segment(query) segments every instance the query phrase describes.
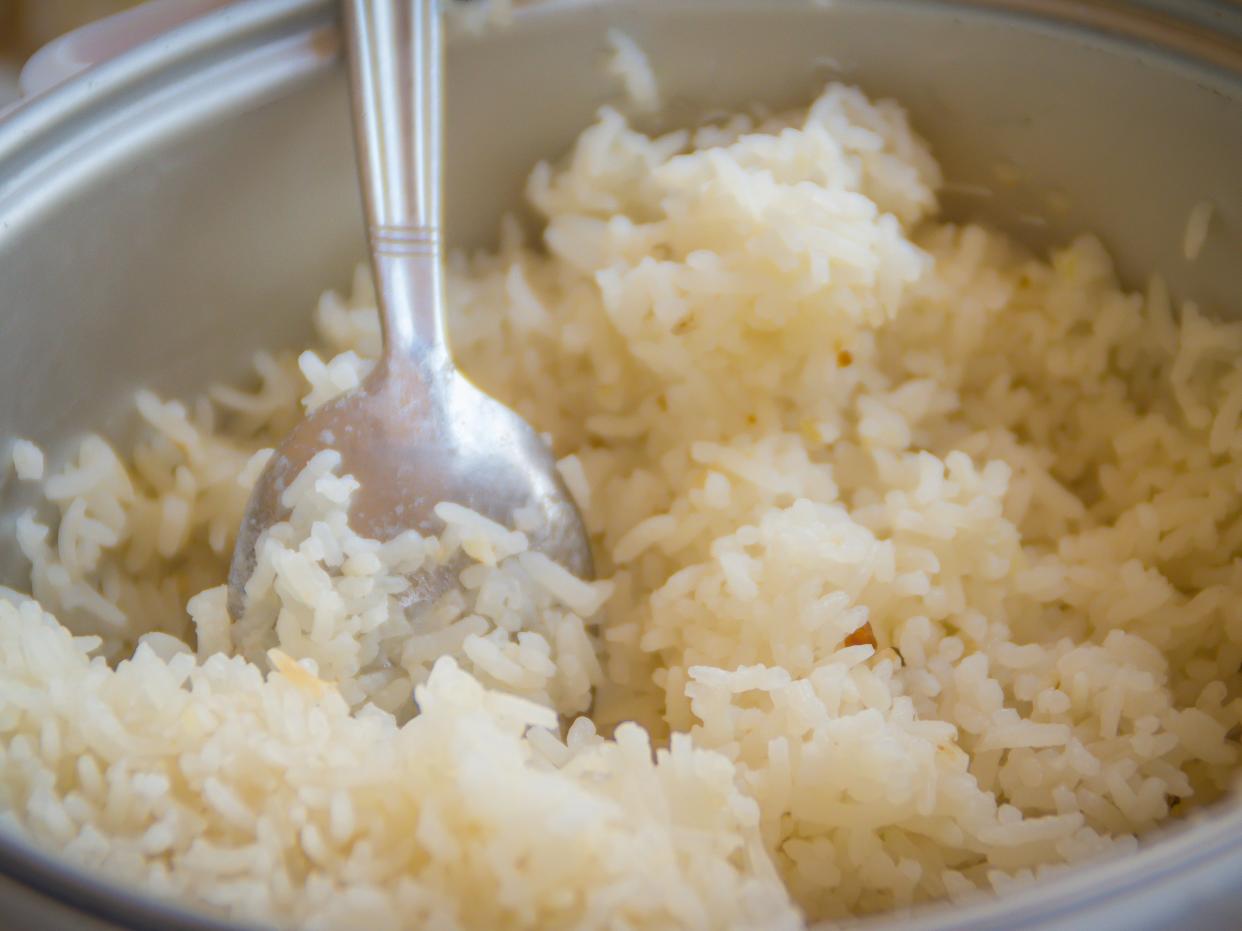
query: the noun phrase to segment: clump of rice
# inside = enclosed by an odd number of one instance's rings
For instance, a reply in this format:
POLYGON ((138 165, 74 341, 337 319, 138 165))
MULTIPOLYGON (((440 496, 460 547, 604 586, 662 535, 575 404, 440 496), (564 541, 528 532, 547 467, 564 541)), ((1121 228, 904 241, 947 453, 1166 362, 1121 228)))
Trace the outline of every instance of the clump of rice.
POLYGON ((317 313, 321 344, 299 356, 259 356, 257 388, 218 388, 190 406, 139 395, 147 434, 125 459, 93 437, 43 484, 57 520, 24 515, 17 535, 32 564, 32 595, 0 598, 0 797, 11 827, 83 864, 234 916, 327 927, 788 926, 998 889, 1108 851, 1126 851, 1163 819, 1217 798, 1233 784, 1242 714, 1242 431, 1242 327, 1174 306, 1159 280, 1142 295, 1123 291, 1099 242, 1085 237, 1040 259, 986 229, 935 222, 939 168, 899 107, 834 84, 807 109, 757 121, 743 115, 652 139, 606 109, 561 165, 533 172, 528 196, 546 222, 540 249, 509 231, 499 252, 452 261, 449 292, 454 343, 468 372, 555 438, 562 473, 585 512, 603 582, 583 583, 527 548, 520 523, 504 528, 446 501, 437 535, 364 540, 344 520, 355 484, 326 453, 289 488, 290 517, 264 539, 245 618, 229 619, 221 586, 234 527, 269 448, 301 411, 359 383, 379 350, 373 293, 361 272, 350 297, 325 294, 317 313), (463 592, 407 612, 405 574, 464 553, 463 592))
POLYGON ((333 473, 341 458, 334 451, 320 452, 286 490, 282 500, 291 510, 289 517, 271 528, 258 543, 255 572, 246 586, 247 612, 231 628, 227 610, 227 585, 207 590, 191 601, 189 608, 203 643, 205 630, 212 632, 212 652, 233 650, 262 666, 273 647, 298 657, 318 675, 333 682, 351 706, 369 702, 402 718, 412 714, 414 687, 426 682, 438 657, 452 656, 479 680, 570 715, 586 711, 601 674, 594 637, 585 625, 611 593, 611 582, 584 583, 529 548, 527 538, 459 505, 444 502, 435 509, 445 528, 439 538, 424 538, 412 529, 387 542, 362 538, 348 526, 348 504, 358 483, 333 473), (455 560, 460 552, 475 563, 461 573, 461 585, 431 606, 408 609, 412 577, 455 560))

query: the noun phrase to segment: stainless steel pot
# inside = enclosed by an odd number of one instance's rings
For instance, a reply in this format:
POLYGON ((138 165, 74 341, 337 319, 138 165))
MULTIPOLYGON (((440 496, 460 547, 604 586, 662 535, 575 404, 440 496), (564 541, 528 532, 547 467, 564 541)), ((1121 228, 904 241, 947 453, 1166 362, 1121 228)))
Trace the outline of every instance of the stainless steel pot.
MULTIPOLYGON (((503 210, 518 205, 523 176, 535 160, 561 152, 617 89, 600 68, 606 26, 622 26, 649 53, 677 123, 721 107, 802 103, 830 76, 903 100, 956 183, 945 204, 951 214, 983 217, 1039 247, 1083 229, 1101 232, 1131 284, 1158 269, 1179 294, 1218 309, 1242 307, 1237 275, 1242 247, 1242 8, 1225 2, 1076 3, 1069 0, 614 0, 554 0, 520 12, 510 29, 454 39, 448 53, 448 233, 456 245, 486 245, 503 210), (1216 206, 1211 235, 1198 262, 1185 261, 1181 241, 1191 206, 1206 199, 1216 206)), ((363 249, 343 75, 337 65, 333 4, 325 0, 252 0, 209 14, 31 99, 0 120, 0 435, 31 435, 54 450, 74 432, 103 425, 124 441, 123 409, 138 382, 176 396, 240 369, 252 349, 295 344, 309 335, 308 310, 324 286, 343 285, 363 249)), ((1131 857, 1088 865, 1001 899, 877 922, 892 928, 1235 928, 1242 924, 1242 807, 1226 802, 1204 819, 1168 830, 1131 857)), ((20 927, 224 928, 222 924, 85 875, 7 836, 0 838, 0 925, 20 927)), ((23 572, 8 522, 0 526, 0 581, 22 587, 23 572)), ((25 490, 0 479, 0 514, 32 504, 25 490)))

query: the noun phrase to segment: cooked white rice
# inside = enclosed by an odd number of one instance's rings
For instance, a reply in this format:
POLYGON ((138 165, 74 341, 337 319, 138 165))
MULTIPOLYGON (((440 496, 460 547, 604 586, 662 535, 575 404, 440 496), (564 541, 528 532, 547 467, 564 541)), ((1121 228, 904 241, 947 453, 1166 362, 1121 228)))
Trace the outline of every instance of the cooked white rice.
POLYGON ((607 31, 607 39, 612 51, 607 64, 607 70, 620 81, 629 102, 639 111, 654 111, 659 109, 660 103, 658 84, 646 54, 633 39, 619 29, 612 28, 607 31))
POLYGON ((602 582, 583 583, 528 549, 520 520, 505 528, 446 502, 438 538, 360 539, 344 522, 354 484, 325 453, 288 491, 292 515, 263 541, 246 616, 232 623, 221 586, 234 528, 269 447, 301 412, 357 384, 379 349, 372 291, 360 272, 351 298, 325 294, 317 313, 322 344, 299 357, 260 355, 255 389, 219 388, 189 406, 139 395, 147 435, 125 459, 93 437, 43 484, 58 519, 21 518, 17 539, 32 563, 32 600, 12 592, 0 600, 0 799, 9 827, 84 865, 227 914, 311 927, 783 927, 1001 887, 1106 851, 1126 851, 1166 817, 1217 798, 1234 780, 1242 706, 1242 431, 1242 328, 1173 305, 1158 281, 1144 295, 1121 291, 1102 246, 1085 237, 1041 260, 989 231, 934 222, 939 169, 898 106, 833 85, 809 109, 756 124, 741 115, 695 131, 648 139, 606 109, 560 168, 537 168, 528 193, 546 222, 541 250, 508 230, 499 253, 456 259, 449 272, 453 339, 466 368, 555 439, 564 478, 586 513, 602 582), (406 573, 462 550, 472 558, 460 593, 410 616, 399 608, 406 573))
POLYGON ((1206 242, 1214 209, 1213 204, 1208 201, 1201 201, 1192 208, 1187 220, 1183 241, 1183 252, 1186 259, 1193 262, 1197 260, 1206 242))
POLYGON ((11 459, 16 476, 22 481, 40 481, 44 476, 45 458, 42 450, 30 440, 19 438, 13 442, 11 452, 11 459))

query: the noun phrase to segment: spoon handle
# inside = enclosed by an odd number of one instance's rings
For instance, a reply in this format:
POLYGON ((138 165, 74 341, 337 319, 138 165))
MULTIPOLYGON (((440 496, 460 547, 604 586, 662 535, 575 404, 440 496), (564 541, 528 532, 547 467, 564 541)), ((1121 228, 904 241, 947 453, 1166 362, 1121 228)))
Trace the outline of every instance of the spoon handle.
POLYGON ((384 362, 389 366, 438 367, 449 360, 444 336, 440 231, 442 107, 440 22, 435 0, 343 0, 343 14, 360 176, 373 270, 384 335, 384 362))

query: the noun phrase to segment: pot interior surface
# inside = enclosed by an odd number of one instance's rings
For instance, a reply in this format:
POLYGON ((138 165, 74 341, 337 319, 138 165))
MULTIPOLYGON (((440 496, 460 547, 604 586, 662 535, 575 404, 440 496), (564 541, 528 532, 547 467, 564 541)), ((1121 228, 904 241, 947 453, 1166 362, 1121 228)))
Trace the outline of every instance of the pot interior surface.
MULTIPOLYGON (((446 208, 449 244, 466 249, 490 245, 503 212, 520 208, 524 179, 536 160, 561 155, 602 104, 625 105, 619 85, 603 68, 609 26, 621 27, 648 53, 669 107, 650 127, 681 125, 719 110, 804 104, 831 78, 904 103, 939 158, 951 183, 942 201, 949 216, 985 220, 1041 249, 1084 230, 1101 234, 1130 286, 1159 271, 1177 295, 1224 314, 1239 304, 1234 284, 1242 245, 1242 78, 1180 52, 999 5, 853 0, 819 4, 789 0, 638 0, 619 3, 555 3, 521 13, 510 28, 454 39, 448 51, 446 208), (1215 205, 1210 234, 1197 262, 1182 254, 1188 214, 1202 200, 1215 205)), ((84 94, 90 74, 28 107, 59 105, 64 112, 33 144, 13 145, 0 173, 0 437, 30 436, 57 454, 78 431, 100 428, 123 443, 131 423, 128 402, 140 384, 176 398, 244 371, 254 350, 298 346, 310 333, 310 312, 322 289, 345 286, 364 249, 344 73, 332 56, 330 3, 303 2, 263 51, 226 45, 160 71, 97 104, 74 108, 62 103, 67 94, 84 94), (291 71, 271 65, 278 60, 301 63, 291 71)), ((0 470, 0 583, 25 588, 25 567, 12 540, 11 516, 35 500, 6 470, 0 470)))

